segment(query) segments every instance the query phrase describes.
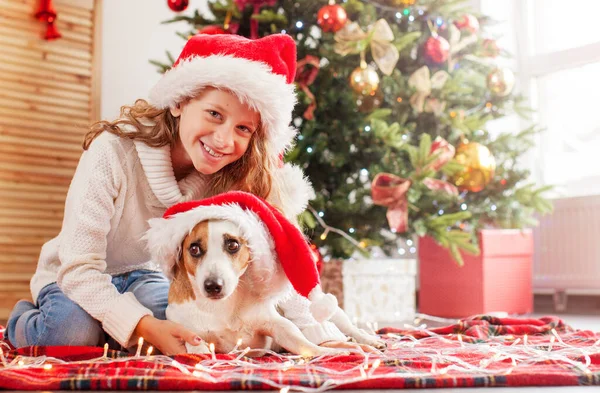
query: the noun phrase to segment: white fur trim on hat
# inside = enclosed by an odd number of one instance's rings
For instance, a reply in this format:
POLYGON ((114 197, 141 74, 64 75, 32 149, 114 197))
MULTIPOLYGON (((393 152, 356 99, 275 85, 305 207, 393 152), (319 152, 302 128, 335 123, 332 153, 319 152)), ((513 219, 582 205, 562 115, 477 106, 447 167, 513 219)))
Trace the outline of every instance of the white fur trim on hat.
POLYGON ((206 86, 227 89, 239 97, 241 101, 260 113, 262 126, 265 132, 267 140, 267 149, 269 156, 274 158, 292 147, 296 131, 290 124, 293 109, 296 103, 295 89, 294 84, 288 84, 284 76, 272 73, 269 66, 261 62, 225 55, 217 55, 206 57, 195 57, 182 61, 166 73, 152 89, 149 94, 149 102, 154 106, 161 109, 172 107, 187 98, 194 97, 206 86))
POLYGON ((315 193, 310 181, 304 174, 302 170, 299 166, 290 163, 286 163, 283 167, 275 169, 273 172, 272 196, 269 197, 269 202, 281 209, 284 215, 289 218, 295 217, 302 213, 306 208, 310 200, 314 199, 315 193))
MULTIPOLYGON (((153 261, 159 263, 166 276, 171 279, 172 269, 179 259, 183 240, 199 222, 212 219, 229 221, 239 226, 243 237, 248 243, 253 264, 265 264, 272 266, 274 259, 274 244, 265 226, 255 213, 242 209, 237 203, 220 205, 200 206, 188 211, 179 213, 169 218, 154 218, 149 220, 150 228, 144 236, 153 261)), ((273 271, 272 267, 264 271, 273 271)))

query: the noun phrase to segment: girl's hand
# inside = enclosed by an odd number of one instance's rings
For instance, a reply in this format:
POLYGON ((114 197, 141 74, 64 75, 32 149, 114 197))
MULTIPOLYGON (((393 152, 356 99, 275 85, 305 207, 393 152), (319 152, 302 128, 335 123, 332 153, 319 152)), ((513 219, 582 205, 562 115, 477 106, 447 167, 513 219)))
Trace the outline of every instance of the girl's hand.
POLYGON ((187 343, 193 346, 199 345, 202 341, 196 334, 180 325, 170 321, 165 320, 161 320, 149 315, 145 315, 139 322, 135 329, 134 333, 136 336, 143 337, 145 341, 150 343, 166 356, 187 353, 185 345, 187 343))
POLYGON ((370 353, 381 353, 377 349, 371 346, 365 344, 361 344, 353 342, 335 341, 328 341, 320 344, 321 347, 335 348, 344 349, 348 349, 356 351, 360 351, 370 353))

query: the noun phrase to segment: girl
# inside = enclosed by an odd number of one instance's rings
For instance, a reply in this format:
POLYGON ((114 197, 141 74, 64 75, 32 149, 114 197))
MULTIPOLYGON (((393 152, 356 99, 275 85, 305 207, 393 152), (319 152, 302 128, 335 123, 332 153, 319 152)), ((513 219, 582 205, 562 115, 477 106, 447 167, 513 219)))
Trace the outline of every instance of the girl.
MULTIPOLYGON (((311 190, 299 168, 279 165, 281 155, 291 146, 295 132, 289 125, 296 98, 293 85, 296 67, 296 50, 294 41, 287 35, 273 35, 254 41, 235 35, 200 35, 191 37, 171 71, 166 73, 151 91, 149 103, 140 99, 132 106, 122 108, 121 117, 113 122, 103 121, 95 124, 85 138, 84 150, 67 195, 62 229, 58 236, 43 245, 36 273, 30 282, 34 303, 19 301, 8 320, 7 335, 13 346, 46 345, 103 345, 108 335, 124 347, 131 347, 140 336, 166 354, 185 353, 184 341, 195 346, 201 341, 193 333, 165 319, 169 283, 152 261, 141 238, 148 228, 147 219, 161 216, 168 207, 178 202, 202 198, 231 190, 241 190, 251 192, 279 206, 288 217, 294 217, 305 208, 311 190)), ((306 300, 288 303, 286 315, 299 326, 308 338, 319 344, 332 340, 342 346, 345 338, 330 322, 320 324, 310 317, 306 300)))

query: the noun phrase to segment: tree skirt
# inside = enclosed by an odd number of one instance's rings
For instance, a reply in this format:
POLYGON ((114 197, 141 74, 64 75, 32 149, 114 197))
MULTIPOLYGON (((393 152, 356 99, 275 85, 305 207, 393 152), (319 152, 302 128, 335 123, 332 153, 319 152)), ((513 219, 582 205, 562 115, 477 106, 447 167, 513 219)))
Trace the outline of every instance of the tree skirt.
POLYGON ((378 355, 351 354, 342 356, 306 359, 296 356, 268 355, 261 358, 248 358, 242 349, 226 355, 130 356, 121 352, 91 347, 33 347, 14 350, 2 341, 4 365, 0 365, 0 389, 23 390, 260 390, 275 389, 312 392, 340 388, 346 389, 421 388, 498 386, 600 385, 600 335, 587 331, 574 330, 557 318, 519 319, 480 316, 462 320, 451 326, 428 329, 424 326, 401 329, 384 328, 378 331, 388 343, 388 350, 378 355))

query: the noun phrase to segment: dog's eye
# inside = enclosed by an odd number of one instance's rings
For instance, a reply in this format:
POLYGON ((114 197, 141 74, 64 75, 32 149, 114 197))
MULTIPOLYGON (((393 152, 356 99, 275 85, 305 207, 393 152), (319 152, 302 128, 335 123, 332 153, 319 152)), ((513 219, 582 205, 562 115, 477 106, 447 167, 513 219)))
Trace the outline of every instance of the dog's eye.
POLYGON ((189 248, 189 252, 192 257, 200 257, 202 253, 202 251, 200 247, 197 243, 192 243, 189 248))
POLYGON ((227 240, 227 245, 226 243, 227 250, 228 252, 233 253, 237 252, 239 250, 240 246, 240 244, 235 240, 227 240))

